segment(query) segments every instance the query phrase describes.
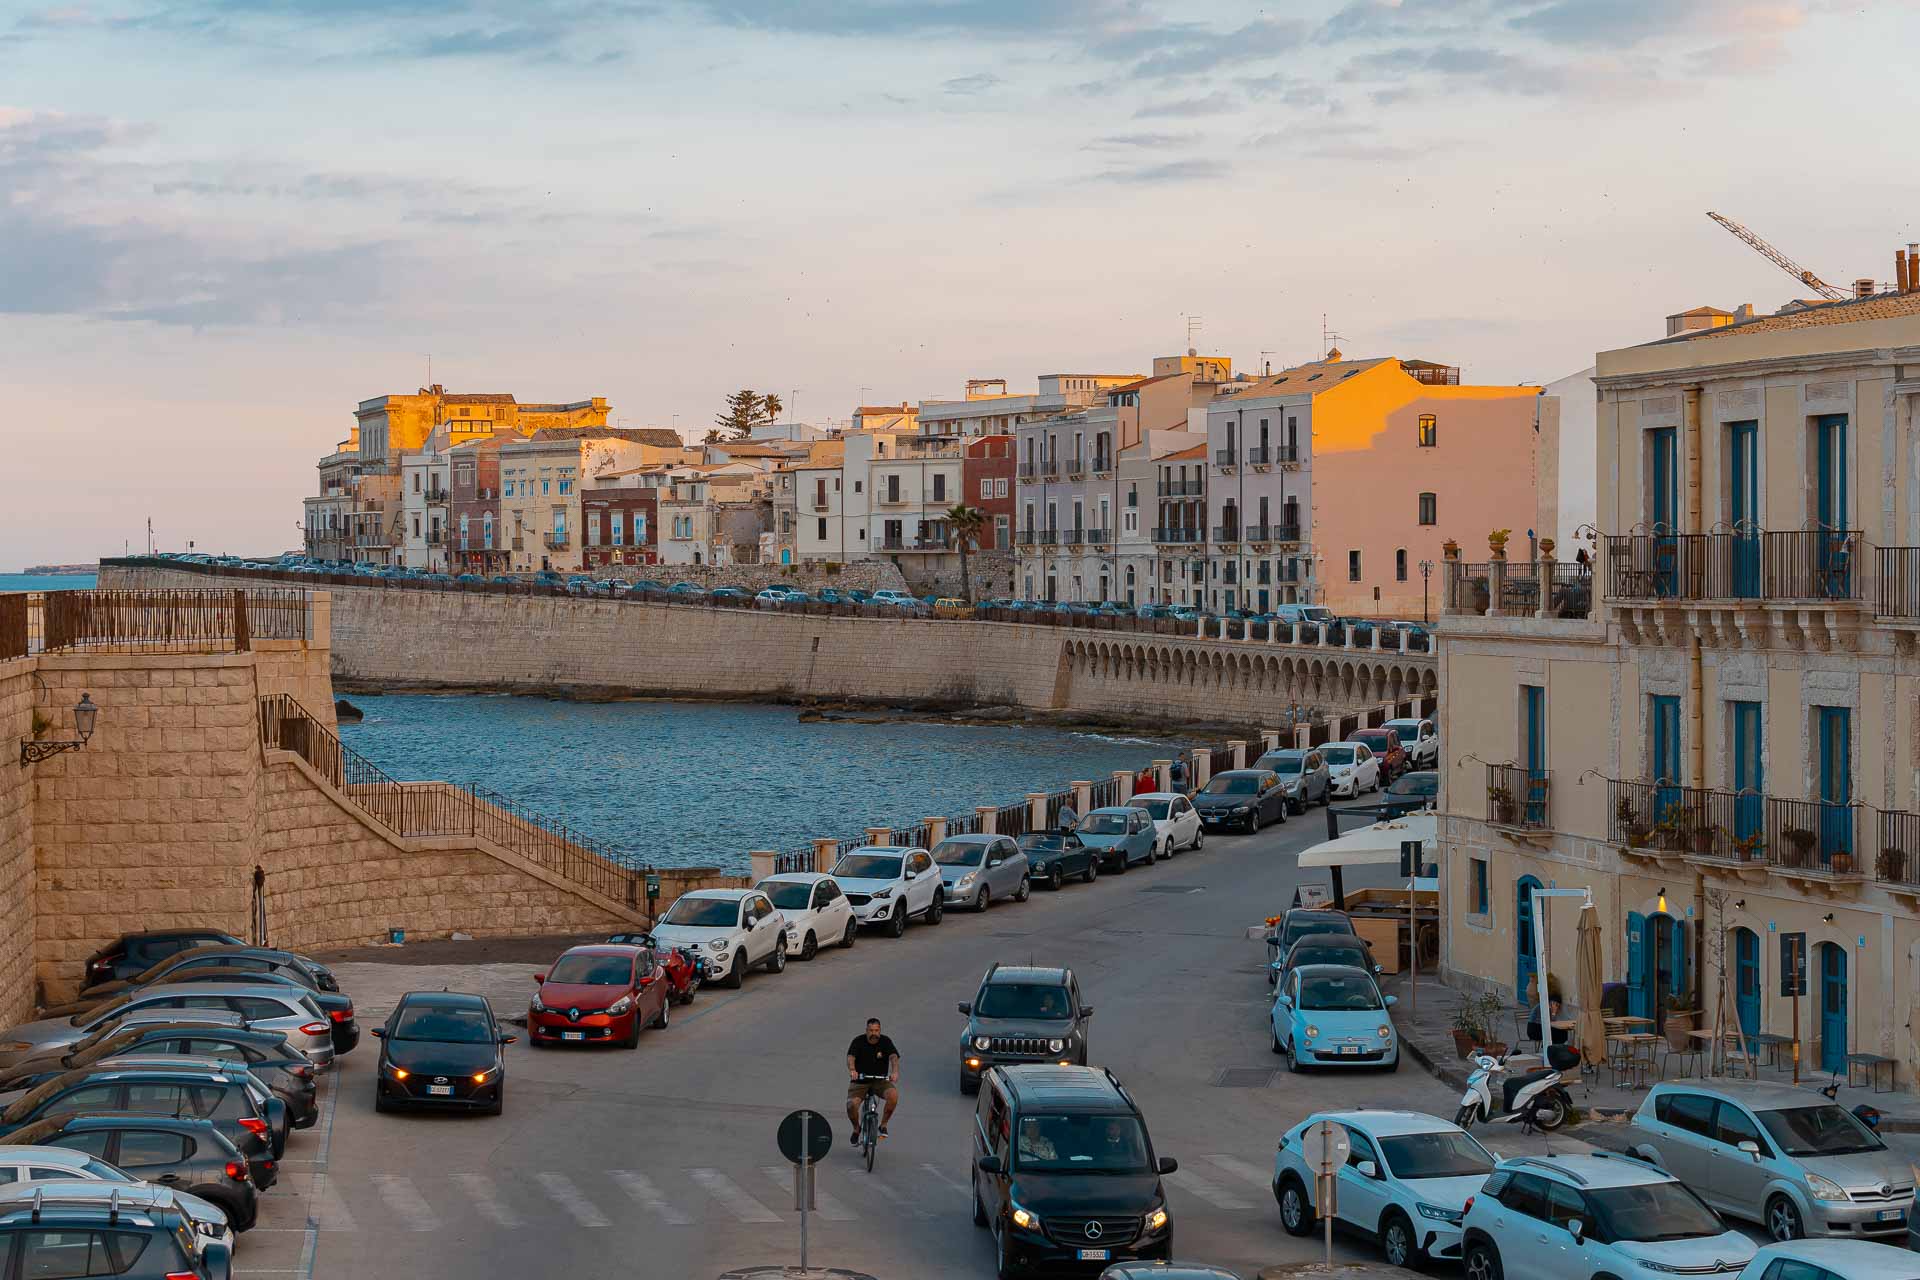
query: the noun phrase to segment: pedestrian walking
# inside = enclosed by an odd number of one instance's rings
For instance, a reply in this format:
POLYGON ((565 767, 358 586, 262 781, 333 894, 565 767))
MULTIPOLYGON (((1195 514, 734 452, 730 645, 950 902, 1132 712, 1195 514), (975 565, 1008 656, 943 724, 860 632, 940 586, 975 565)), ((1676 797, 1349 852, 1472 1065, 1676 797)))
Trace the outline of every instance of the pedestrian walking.
POLYGON ((1591 564, 1591 559, 1585 547, 1580 547, 1577 552, 1576 558, 1579 568, 1579 572, 1584 576, 1590 572, 1591 564))
POLYGON ((1184 753, 1173 761, 1170 771, 1170 780, 1172 788, 1175 792, 1185 794, 1188 790, 1189 771, 1185 760, 1184 753))

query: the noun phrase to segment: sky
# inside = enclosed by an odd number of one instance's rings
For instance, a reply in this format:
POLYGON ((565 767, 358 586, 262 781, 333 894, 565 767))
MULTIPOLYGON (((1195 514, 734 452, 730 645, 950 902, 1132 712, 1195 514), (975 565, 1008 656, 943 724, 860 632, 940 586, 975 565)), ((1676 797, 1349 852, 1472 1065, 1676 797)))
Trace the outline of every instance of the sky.
POLYGON ((1594 352, 1661 336, 1663 315, 1695 305, 1776 307, 1804 289, 1703 216, 1711 208, 1741 220, 1830 281, 1890 277, 1893 249, 1920 237, 1915 78, 1897 64, 1920 47, 1920 0, 1332 0, 1263 7, 1198 0, 417 0, 0 0, 0 570, 142 547, 150 517, 158 546, 258 554, 293 548, 316 461, 346 435, 356 401, 426 383, 547 401, 609 396, 618 423, 702 432, 733 388, 777 391, 801 420, 845 420, 856 404, 959 396, 967 377, 1006 377, 1018 391, 1046 372, 1134 372, 1193 343, 1247 368, 1316 358, 1324 325, 1348 355, 1398 355, 1460 364, 1469 382, 1547 382, 1591 364, 1594 352))

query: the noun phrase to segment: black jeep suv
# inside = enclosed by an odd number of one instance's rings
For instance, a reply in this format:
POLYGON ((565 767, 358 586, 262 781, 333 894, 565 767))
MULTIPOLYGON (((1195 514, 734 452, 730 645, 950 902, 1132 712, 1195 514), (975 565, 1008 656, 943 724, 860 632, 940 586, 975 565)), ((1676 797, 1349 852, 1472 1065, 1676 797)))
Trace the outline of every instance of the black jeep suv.
POLYGON ((960 1087, 964 1095, 976 1092, 983 1071, 996 1064, 1043 1063, 1087 1065, 1087 1022, 1094 1010, 1081 1002, 1078 983, 1071 969, 993 964, 985 976, 974 1001, 959 1003, 958 1011, 969 1018, 960 1041, 960 1087))

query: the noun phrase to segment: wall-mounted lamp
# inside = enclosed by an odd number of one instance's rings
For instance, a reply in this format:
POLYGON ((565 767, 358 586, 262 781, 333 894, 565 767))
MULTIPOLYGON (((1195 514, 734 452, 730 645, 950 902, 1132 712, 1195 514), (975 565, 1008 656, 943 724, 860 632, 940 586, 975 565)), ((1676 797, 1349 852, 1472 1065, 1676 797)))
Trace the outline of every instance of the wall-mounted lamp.
POLYGON ((90 700, 90 694, 83 692, 82 698, 72 711, 76 738, 64 740, 38 740, 24 737, 21 741, 20 761, 22 766, 39 762, 59 753, 83 748, 93 734, 99 708, 90 700))
POLYGON ((1745 910, 1747 905, 1744 899, 1736 901, 1733 905, 1735 910, 1745 910))
POLYGON ((1833 913, 1828 913, 1822 916, 1822 922, 1830 925, 1834 923, 1835 917, 1833 913))
POLYGON ((1668 906, 1664 885, 1657 890, 1657 900, 1656 909, 1657 913, 1664 914, 1668 913, 1668 906))

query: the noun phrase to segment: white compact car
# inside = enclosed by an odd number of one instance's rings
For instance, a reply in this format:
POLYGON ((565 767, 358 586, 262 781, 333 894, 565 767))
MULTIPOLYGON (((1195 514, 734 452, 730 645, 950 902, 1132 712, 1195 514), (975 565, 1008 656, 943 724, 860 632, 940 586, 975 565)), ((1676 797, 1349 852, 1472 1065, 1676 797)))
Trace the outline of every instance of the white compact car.
POLYGON ((857 936, 858 922, 843 890, 831 875, 820 873, 780 873, 762 880, 755 888, 767 896, 787 921, 787 954, 803 960, 812 960, 821 947, 835 944, 851 948, 857 936))
POLYGON ((1325 745, 1320 750, 1330 770, 1330 795, 1341 798, 1355 798, 1364 793, 1378 789, 1381 784, 1379 759, 1364 742, 1340 742, 1325 745))
POLYGON ((1772 1244, 1762 1247, 1735 1280, 1920 1280, 1920 1259, 1912 1252, 1869 1240, 1811 1239, 1772 1244))
POLYGON ((895 938, 903 935, 909 919, 919 918, 928 924, 939 924, 944 912, 943 882, 928 850, 899 846, 862 846, 845 853, 836 863, 831 873, 844 891, 860 925, 885 926, 895 938))
POLYGON ((1314 1190, 1317 1172, 1308 1166, 1302 1137, 1313 1124, 1328 1120, 1344 1127, 1350 1139, 1349 1159, 1337 1175, 1335 1223, 1374 1236, 1392 1266, 1414 1268, 1429 1260, 1461 1258, 1461 1223, 1468 1199, 1481 1189, 1497 1159, 1461 1127, 1435 1116, 1410 1111, 1317 1112, 1283 1135, 1276 1155, 1273 1188, 1284 1229, 1298 1237, 1315 1230, 1314 1190))
POLYGON ((707 982, 739 989, 747 969, 762 964, 770 974, 783 971, 787 954, 785 917, 761 890, 711 889, 692 891, 677 898, 652 931, 657 943, 698 952, 705 958, 707 982))
POLYGON ((1153 821, 1160 844, 1160 856, 1165 857, 1184 849, 1200 850, 1204 845, 1204 833, 1200 816, 1186 796, 1172 792, 1144 792, 1133 795, 1127 802, 1130 807, 1146 809, 1153 821))
POLYGON ((1433 769, 1438 767, 1439 745, 1434 721, 1427 719, 1401 718, 1386 721, 1383 727, 1394 733, 1399 740, 1409 759, 1411 769, 1433 769))

